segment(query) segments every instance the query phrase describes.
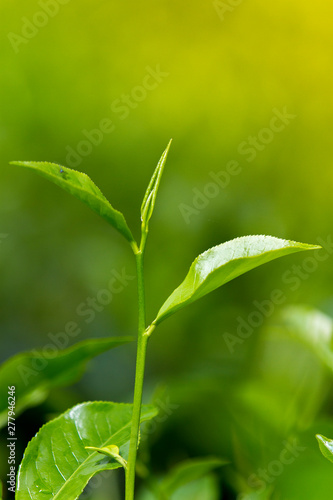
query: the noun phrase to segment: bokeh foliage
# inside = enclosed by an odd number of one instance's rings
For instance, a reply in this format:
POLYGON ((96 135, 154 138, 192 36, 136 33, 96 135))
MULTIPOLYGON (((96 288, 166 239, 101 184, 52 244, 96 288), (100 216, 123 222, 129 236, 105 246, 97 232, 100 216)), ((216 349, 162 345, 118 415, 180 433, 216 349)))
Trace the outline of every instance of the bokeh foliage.
MULTIPOLYGON (((14 50, 8 34, 21 35, 22 28, 42 10, 40 1, 0 4, 0 107, 1 180, 0 184, 1 360, 20 351, 46 345, 49 333, 62 332, 69 321, 76 321, 82 332, 77 340, 110 335, 131 335, 136 327, 135 282, 131 279, 88 324, 76 309, 104 288, 116 272, 134 276, 134 265, 124 241, 98 217, 62 191, 29 172, 7 165, 12 160, 47 160, 68 166, 68 147, 76 149, 88 132, 107 122, 112 129, 76 167, 91 176, 116 209, 123 211, 132 230, 138 237, 140 204, 148 181, 162 151, 172 136, 173 140, 151 225, 146 264, 148 320, 152 320, 163 301, 184 277, 192 260, 208 247, 244 234, 266 234, 311 243, 332 238, 332 192, 331 143, 332 106, 332 4, 327 0, 315 4, 299 0, 268 3, 263 0, 243 1, 222 15, 213 3, 164 1, 130 2, 70 0, 33 36, 14 50), (212 180, 211 172, 225 171, 230 160, 238 162, 241 173, 230 177, 230 182, 185 221, 180 206, 191 206, 212 180), (257 137, 271 122, 275 110, 285 109, 296 117, 257 151, 254 159, 240 151, 251 135, 257 137), (158 67, 164 76, 142 99, 135 98, 120 114, 119 101, 136 90, 158 67)), ((272 309, 275 315, 286 305, 304 303, 333 315, 331 254, 310 271, 302 256, 291 256, 245 275, 162 324, 149 345, 146 401, 150 399, 159 380, 167 384, 170 401, 178 407, 151 435, 153 464, 157 471, 164 471, 179 459, 213 453, 231 459, 233 466, 219 475, 227 482, 224 497, 232 487, 240 489, 251 473, 280 454, 284 441, 301 431, 307 451, 273 482, 283 498, 325 498, 325 489, 332 491, 331 468, 318 453, 314 433, 333 436, 331 378, 316 358, 306 364, 302 348, 287 338, 276 345, 267 332, 272 314, 230 353, 223 334, 236 335, 240 317, 246 322, 251 313, 278 288, 286 299, 272 309), (297 281, 287 282, 285 273, 303 273, 297 281), (301 493, 295 487, 303 476, 308 478, 301 493), (214 399, 214 411, 198 411, 214 399)), ((49 413, 56 413, 84 399, 131 400, 133 381, 133 347, 124 347, 103 355, 76 387, 52 393, 47 403, 20 421, 22 443, 37 430, 29 421, 43 422, 49 413)), ((0 450, 1 470, 5 468, 6 450, 0 450)))

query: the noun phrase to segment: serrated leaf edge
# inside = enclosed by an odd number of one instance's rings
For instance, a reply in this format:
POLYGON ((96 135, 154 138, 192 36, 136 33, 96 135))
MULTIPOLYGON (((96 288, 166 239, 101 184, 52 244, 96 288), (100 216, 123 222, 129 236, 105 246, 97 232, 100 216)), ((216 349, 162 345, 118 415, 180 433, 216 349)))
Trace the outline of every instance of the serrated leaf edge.
MULTIPOLYGON (((269 250, 260 254, 262 256, 268 253, 273 253, 282 250, 283 248, 294 247, 299 249, 300 251, 305 250, 313 250, 323 248, 319 245, 315 245, 297 242, 292 240, 288 240, 269 235, 259 234, 261 235, 250 235, 238 237, 216 245, 208 249, 202 253, 198 255, 192 263, 184 279, 180 284, 169 296, 163 304, 160 309, 155 319, 147 329, 158 325, 162 321, 168 317, 168 315, 159 320, 159 313, 167 301, 182 285, 186 279, 191 270, 195 266, 199 259, 200 259, 206 255, 211 251, 219 247, 224 244, 228 243, 232 243, 245 238, 256 238, 261 237, 278 239, 278 240, 287 244, 283 247, 269 250)), ((241 257, 230 259, 234 262, 245 258, 248 259, 255 259, 258 255, 252 255, 254 256, 241 257)), ((179 305, 186 303, 188 299, 184 299, 183 301, 179 301, 179 305)), ((207 277, 214 273, 218 268, 209 273, 207 277)), ((226 264, 222 264, 221 267, 226 264)))

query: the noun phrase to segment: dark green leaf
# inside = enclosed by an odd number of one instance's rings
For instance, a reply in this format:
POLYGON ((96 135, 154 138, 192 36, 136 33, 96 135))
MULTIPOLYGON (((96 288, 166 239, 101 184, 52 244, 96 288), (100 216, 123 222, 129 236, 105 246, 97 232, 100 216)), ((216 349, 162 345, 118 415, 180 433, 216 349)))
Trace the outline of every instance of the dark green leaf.
POLYGON ((331 462, 333 462, 333 440, 329 439, 324 436, 317 434, 316 437, 319 444, 319 446, 320 450, 324 457, 330 461, 331 462))
POLYGON ((272 494, 273 488, 269 487, 270 488, 266 488, 262 491, 254 491, 250 493, 240 495, 241 500, 269 500, 272 498, 272 494))
POLYGON ((9 386, 15 386, 16 408, 16 417, 25 409, 39 404, 46 399, 51 389, 55 387, 69 384, 77 380, 84 372, 86 364, 89 360, 106 351, 132 341, 133 339, 128 337, 92 339, 83 341, 65 350, 61 350, 50 342, 48 348, 43 351, 36 350, 18 354, 4 363, 0 368, 0 427, 6 424, 7 418, 8 395, 7 391, 9 386))
POLYGON ((277 258, 296 252, 315 249, 321 247, 281 239, 269 236, 246 236, 235 239, 214 247, 199 255, 192 264, 186 278, 181 284, 170 296, 163 305, 152 325, 159 323, 182 307, 193 302, 233 279, 250 270, 277 258))
POLYGON ((45 162, 29 162, 15 161, 10 164, 21 166, 33 170, 43 177, 54 183, 86 204, 95 212, 105 219, 127 239, 131 244, 134 249, 135 241, 122 213, 113 208, 109 202, 105 197, 100 190, 86 174, 56 164, 45 162))
MULTIPOLYGON (((111 470, 121 467, 119 463, 110 457, 104 456, 97 452, 91 452, 85 449, 86 446, 96 446, 101 448, 110 445, 114 445, 119 447, 121 455, 126 461, 130 436, 130 427, 132 415, 132 405, 120 404, 108 402, 91 402, 78 405, 45 425, 41 429, 28 445, 19 469, 16 500, 76 500, 90 479, 96 474, 104 470, 111 470)), ((142 407, 141 423, 156 416, 157 412, 155 408, 151 406, 142 407)))
POLYGON ((213 475, 208 475, 203 477, 185 485, 175 492, 172 496, 171 500, 219 500, 221 497, 221 492, 219 492, 218 483, 216 479, 213 475))
POLYGON ((166 498, 171 497, 173 493, 180 489, 183 486, 197 480, 214 469, 227 463, 227 461, 210 457, 208 458, 194 459, 184 462, 173 468, 173 469, 162 482, 160 486, 166 498))
POLYGON ((155 492, 142 488, 138 496, 138 500, 219 500, 221 497, 221 491, 219 491, 219 486, 216 478, 212 473, 184 485, 174 492, 171 497, 165 497, 157 491, 157 487, 155 492))
POLYGON ((161 157, 154 172, 147 189, 142 203, 141 210, 141 218, 143 227, 146 228, 148 227, 148 223, 152 215, 156 200, 157 193, 161 179, 164 167, 171 144, 171 139, 168 145, 161 157))

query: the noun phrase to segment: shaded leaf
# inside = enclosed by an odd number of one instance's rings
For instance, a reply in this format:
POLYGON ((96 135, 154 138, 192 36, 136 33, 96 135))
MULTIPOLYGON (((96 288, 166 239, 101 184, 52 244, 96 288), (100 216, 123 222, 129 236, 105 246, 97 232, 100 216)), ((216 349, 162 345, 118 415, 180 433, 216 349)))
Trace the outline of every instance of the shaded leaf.
POLYGON ((141 218, 143 227, 146 228, 148 227, 148 223, 152 215, 156 200, 157 193, 161 179, 164 167, 171 144, 172 140, 170 140, 168 145, 161 157, 154 172, 147 189, 142 203, 141 210, 141 218))
POLYGON ((303 343, 333 372, 333 320, 322 312, 305 306, 292 306, 284 309, 280 316, 282 326, 290 335, 303 343))
POLYGON ((199 255, 192 264, 186 278, 176 290, 167 299, 159 311, 152 325, 156 325, 178 310, 200 298, 233 279, 259 266, 277 258, 296 252, 315 249, 321 247, 281 239, 269 236, 246 236, 235 239, 214 247, 199 255))
POLYGON ((238 495, 237 499, 242 500, 270 500, 272 497, 273 488, 271 487, 266 487, 264 490, 260 491, 254 491, 249 493, 245 493, 238 495))
POLYGON ((161 483, 161 489, 167 498, 168 498, 183 486, 197 480, 214 469, 229 462, 216 458, 210 457, 208 458, 193 459, 182 463, 173 468, 172 470, 161 483))
POLYGON ((215 477, 211 475, 208 475, 197 480, 185 485, 175 492, 172 497, 172 500, 218 500, 221 498, 221 494, 218 488, 218 483, 215 477))
POLYGON ((96 356, 111 349, 133 341, 130 337, 109 338, 93 339, 82 341, 67 349, 63 350, 54 347, 55 352, 36 350, 18 354, 7 361, 0 367, 0 427, 7 424, 8 386, 15 386, 16 408, 16 417, 25 409, 39 404, 46 399, 52 388, 73 383, 83 374, 87 362, 96 356))
MULTIPOLYGON (((91 452, 85 449, 86 446, 96 446, 101 448, 110 445, 118 446, 122 457, 127 459, 132 413, 132 405, 103 402, 91 402, 78 405, 63 414, 42 427, 38 433, 30 442, 25 452, 24 457, 19 469, 16 500, 76 500, 90 479, 96 474, 104 470, 111 470, 121 467, 118 462, 97 452, 91 452)), ((153 418, 158 413, 153 406, 142 406, 141 422, 153 418)))
POLYGON ((211 474, 205 476, 184 485, 169 497, 163 497, 158 492, 148 491, 147 489, 143 488, 138 496, 138 500, 219 500, 221 497, 221 490, 220 492, 218 482, 215 476, 211 474))
POLYGON ((113 208, 109 202, 105 197, 100 190, 86 174, 53 163, 43 162, 35 162, 15 161, 10 164, 24 167, 33 170, 43 177, 54 183, 86 204, 95 212, 105 219, 116 229, 134 246, 135 241, 133 236, 122 213, 113 208))
POLYGON ((333 462, 333 440, 331 439, 326 438, 326 437, 319 434, 317 434, 316 437, 319 444, 319 446, 320 450, 324 457, 330 461, 331 462, 333 462))

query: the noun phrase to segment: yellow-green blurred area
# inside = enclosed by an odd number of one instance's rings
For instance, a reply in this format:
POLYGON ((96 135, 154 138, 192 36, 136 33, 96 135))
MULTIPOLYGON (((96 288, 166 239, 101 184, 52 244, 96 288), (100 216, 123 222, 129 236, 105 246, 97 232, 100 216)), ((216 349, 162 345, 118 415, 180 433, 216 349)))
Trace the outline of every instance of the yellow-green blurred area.
MULTIPOLYGON (((146 258, 147 322, 151 321, 164 300, 183 279, 193 259, 209 247, 244 234, 267 234, 303 242, 325 244, 319 261, 310 253, 287 257, 246 274, 164 322, 153 335, 148 350, 145 400, 158 399, 162 412, 142 449, 142 458, 157 476, 185 458, 212 455, 228 459, 231 464, 216 472, 218 492, 213 487, 206 500, 253 498, 280 500, 332 500, 333 466, 321 456, 314 435, 319 433, 333 437, 332 371, 310 348, 273 325, 285 306, 302 303, 333 316, 332 271, 332 174, 333 76, 332 3, 328 0, 318 2, 253 0, 217 2, 70 0, 15 1, 0 4, 0 130, 1 176, 0 189, 1 361, 20 351, 43 347, 71 321, 76 322, 81 332, 71 343, 91 337, 133 335, 137 321, 135 264, 127 242, 88 208, 52 184, 26 170, 8 164, 12 160, 50 161, 88 173, 115 207, 123 212, 135 236, 139 239, 141 201, 155 165, 171 136, 173 140, 150 229, 146 258), (96 299, 115 273, 123 275, 123 290, 103 305, 96 299), (97 300, 98 311, 87 315, 88 298, 97 300), (284 299, 273 304, 270 297, 277 288, 284 299), (281 453, 293 461, 282 464, 281 453), (231 347, 228 338, 239 338, 231 347), (256 497, 236 496, 252 492, 256 497)), ((17 423, 20 440, 18 456, 34 433, 50 417, 81 401, 99 399, 131 402, 134 376, 135 345, 121 347, 97 358, 77 385, 52 391, 47 401, 22 415, 17 423)), ((114 486, 106 480, 100 489, 92 489, 87 498, 105 500, 114 486)), ((0 454, 2 478, 7 476, 7 450, 2 441, 0 454)))

